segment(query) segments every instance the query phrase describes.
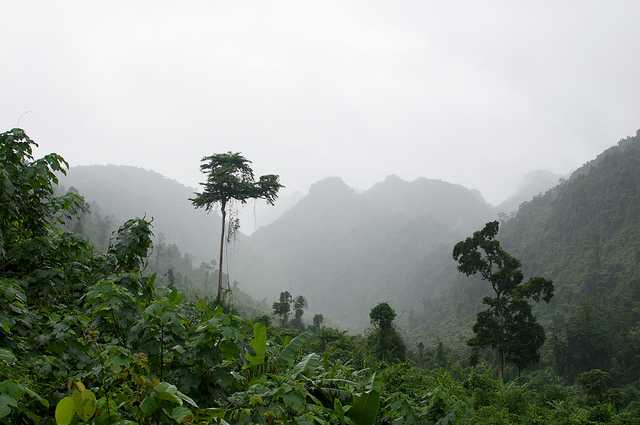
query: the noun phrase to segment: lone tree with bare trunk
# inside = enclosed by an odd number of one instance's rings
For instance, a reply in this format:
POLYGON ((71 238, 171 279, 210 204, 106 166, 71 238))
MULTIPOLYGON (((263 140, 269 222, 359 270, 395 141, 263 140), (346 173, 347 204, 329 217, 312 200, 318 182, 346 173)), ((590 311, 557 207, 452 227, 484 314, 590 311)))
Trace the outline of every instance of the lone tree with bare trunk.
POLYGON ((251 162, 239 153, 228 152, 204 157, 201 161, 200 169, 207 177, 206 181, 200 184, 203 189, 201 193, 195 193, 195 197, 190 199, 196 208, 204 208, 208 213, 219 203, 222 218, 221 233, 220 238, 218 288, 216 301, 219 305, 223 303, 223 288, 222 277, 224 241, 227 209, 234 200, 244 205, 249 199, 264 199, 268 204, 273 205, 278 195, 279 190, 283 187, 279 182, 279 175, 265 175, 256 180, 251 166, 251 162))

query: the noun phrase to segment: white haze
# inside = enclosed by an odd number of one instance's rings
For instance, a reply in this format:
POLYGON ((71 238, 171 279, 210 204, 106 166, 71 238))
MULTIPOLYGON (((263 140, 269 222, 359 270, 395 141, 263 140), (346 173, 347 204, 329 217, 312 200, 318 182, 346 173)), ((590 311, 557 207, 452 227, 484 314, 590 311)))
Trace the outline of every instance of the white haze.
POLYGON ((0 7, 0 129, 21 125, 40 142, 43 151, 58 151, 73 164, 109 163, 139 165, 193 186, 200 180, 199 159, 206 154, 229 150, 240 151, 253 160, 258 173, 277 172, 293 193, 326 176, 341 176, 351 186, 363 190, 391 173, 410 180, 420 176, 442 179, 480 190, 494 204, 508 196, 524 173, 543 168, 563 175, 640 126, 640 2, 636 1, 370 1, 115 1, 4 1, 0 7))

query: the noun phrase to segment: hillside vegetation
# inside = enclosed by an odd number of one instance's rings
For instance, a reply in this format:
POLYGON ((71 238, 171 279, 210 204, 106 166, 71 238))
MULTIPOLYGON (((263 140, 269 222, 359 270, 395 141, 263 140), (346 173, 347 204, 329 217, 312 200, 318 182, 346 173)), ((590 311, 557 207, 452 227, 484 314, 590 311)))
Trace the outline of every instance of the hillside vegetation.
MULTIPOLYGON (((596 369, 578 375, 576 385, 565 385, 549 370, 529 371, 507 383, 493 377, 490 363, 459 359, 441 345, 433 350, 423 345, 407 350, 396 328, 394 310, 387 302, 370 307, 370 329, 365 336, 349 336, 314 320, 314 326, 290 328, 285 319, 280 327, 272 325, 269 317, 243 317, 207 298, 187 299, 170 279, 159 286, 156 275, 146 269, 152 244, 153 224, 143 217, 126 220, 112 236, 105 251, 98 250, 90 243, 65 229, 71 219, 88 207, 78 193, 55 194, 56 173, 67 171, 64 160, 53 153, 37 160, 31 156, 34 143, 20 129, 0 134, 0 260, 0 424, 106 425, 163 424, 344 424, 349 425, 426 424, 636 424, 640 419, 639 388, 614 380, 608 371, 596 369)), ((462 271, 473 273, 484 268, 472 253, 476 243, 490 250, 500 246, 492 237, 498 225, 489 223, 490 234, 477 232, 457 252, 471 254, 458 262, 462 271)), ((500 285, 521 279, 518 261, 499 249, 506 262, 490 280, 500 285)), ((536 279, 509 295, 516 308, 521 310, 524 297, 535 297, 536 279)))
MULTIPOLYGON (((542 361, 571 383, 579 374, 596 368, 610 371, 614 380, 621 383, 636 382, 640 377, 639 338, 640 312, 640 246, 638 242, 640 227, 640 136, 625 139, 576 171, 565 182, 523 204, 515 215, 503 222, 498 237, 510 252, 522 259, 525 276, 542 275, 554 281, 556 289, 554 299, 546 306, 539 307, 537 311, 549 334, 542 361)), ((437 295, 416 308, 411 322, 407 324, 408 334, 431 345, 440 340, 464 353, 471 322, 488 290, 476 279, 467 279, 457 273, 445 254, 431 260, 435 264, 442 262, 437 274, 438 286, 437 295)))

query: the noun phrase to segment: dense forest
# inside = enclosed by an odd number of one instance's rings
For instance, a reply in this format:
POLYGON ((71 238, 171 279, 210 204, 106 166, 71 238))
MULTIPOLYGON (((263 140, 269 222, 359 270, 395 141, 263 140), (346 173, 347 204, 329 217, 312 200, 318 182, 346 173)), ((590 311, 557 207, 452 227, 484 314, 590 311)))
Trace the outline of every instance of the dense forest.
MULTIPOLYGON (((413 222, 416 238, 434 236, 405 266, 417 272, 430 261, 443 281, 422 291, 422 308, 400 318, 394 302, 373 301, 357 321, 368 323, 364 332, 350 334, 340 329, 341 318, 330 312, 310 314, 313 299, 304 291, 275 290, 259 303, 212 260, 198 262, 174 243, 155 238, 153 217, 132 217, 121 222, 86 201, 77 189, 60 190, 58 177, 69 170, 65 160, 54 153, 34 159, 35 143, 21 129, 13 129, 0 135, 0 423, 13 424, 293 424, 637 424, 640 420, 638 281, 640 212, 640 136, 622 141, 551 190, 522 205, 516 215, 502 223, 488 220, 494 210, 476 194, 458 186, 425 180, 409 185, 392 177, 367 193, 355 194, 336 178, 319 184, 309 196, 338 195, 341 207, 369 214, 357 231, 377 231, 382 249, 372 248, 371 273, 390 281, 388 289, 417 291, 413 281, 397 287, 376 263, 384 265, 401 242, 382 243, 394 233, 398 239, 409 235, 375 208, 377 199, 394 206, 396 216, 413 222), (429 208, 431 220, 414 212, 429 208), (414 186, 425 196, 413 199, 414 186)), ((243 156, 231 153, 206 157, 202 169, 208 176, 202 192, 191 198, 195 207, 258 197, 275 203, 280 185, 275 174, 256 178, 243 156)), ((310 213, 320 207, 305 198, 274 224, 302 219, 295 209, 310 213)), ((356 248, 336 239, 346 229, 320 229, 330 244, 339 245, 341 256, 356 248)), ((330 273, 320 245, 313 250, 317 269, 330 273)), ((283 226, 271 230, 287 241, 283 226)), ((207 230, 221 224, 219 218, 207 223, 207 230)))

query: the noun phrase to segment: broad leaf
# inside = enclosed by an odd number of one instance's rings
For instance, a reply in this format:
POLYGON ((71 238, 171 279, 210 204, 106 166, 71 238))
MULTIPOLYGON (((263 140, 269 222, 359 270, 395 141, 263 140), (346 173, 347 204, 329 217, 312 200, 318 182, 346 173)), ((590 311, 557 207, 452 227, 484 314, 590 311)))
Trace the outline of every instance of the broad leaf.
POLYGON ((380 404, 380 400, 379 393, 374 390, 363 394, 355 398, 351 408, 347 414, 347 416, 351 418, 356 425, 374 425, 377 417, 380 404))
POLYGON ((308 333, 304 333, 297 336, 290 341, 282 350, 279 355, 277 359, 277 363, 290 367, 294 364, 304 344, 306 343, 310 336, 308 333))
POLYGON ((73 397, 75 404, 75 412, 82 420, 86 422, 95 414, 96 408, 96 398, 93 392, 88 390, 74 392, 73 397))
POLYGON ((73 396, 67 396, 58 403, 56 407, 55 413, 56 425, 70 425, 73 419, 75 412, 75 404, 73 396))
POLYGON ((259 322, 254 324, 253 331, 253 338, 250 343, 251 348, 255 354, 250 353, 246 356, 247 362, 250 367, 258 366, 264 364, 265 358, 266 348, 267 330, 265 324, 259 322))

